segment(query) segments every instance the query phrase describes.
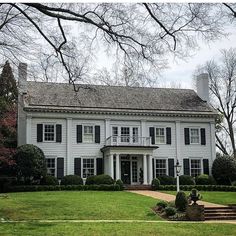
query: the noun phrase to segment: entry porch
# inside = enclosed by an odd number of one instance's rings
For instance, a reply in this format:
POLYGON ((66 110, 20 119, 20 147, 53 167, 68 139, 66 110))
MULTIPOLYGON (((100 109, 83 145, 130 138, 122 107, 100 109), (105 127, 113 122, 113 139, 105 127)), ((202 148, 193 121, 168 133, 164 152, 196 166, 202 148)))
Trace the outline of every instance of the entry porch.
POLYGON ((121 147, 114 146, 116 147, 104 147, 102 150, 104 154, 104 173, 109 175, 116 180, 121 179, 124 184, 133 185, 150 185, 152 181, 153 177, 153 150, 157 148, 153 146, 139 147, 131 147, 133 148, 125 146, 121 147))

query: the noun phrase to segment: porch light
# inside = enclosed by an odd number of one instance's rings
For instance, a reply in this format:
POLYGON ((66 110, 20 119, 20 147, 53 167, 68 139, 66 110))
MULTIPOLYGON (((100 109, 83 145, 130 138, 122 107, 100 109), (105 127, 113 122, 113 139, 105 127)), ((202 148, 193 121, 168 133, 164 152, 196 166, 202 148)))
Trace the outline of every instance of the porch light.
POLYGON ((180 190, 179 181, 179 174, 181 170, 181 167, 183 166, 180 165, 178 159, 175 166, 174 165, 176 172, 176 174, 177 178, 176 176, 177 184, 177 192, 181 191, 180 190))

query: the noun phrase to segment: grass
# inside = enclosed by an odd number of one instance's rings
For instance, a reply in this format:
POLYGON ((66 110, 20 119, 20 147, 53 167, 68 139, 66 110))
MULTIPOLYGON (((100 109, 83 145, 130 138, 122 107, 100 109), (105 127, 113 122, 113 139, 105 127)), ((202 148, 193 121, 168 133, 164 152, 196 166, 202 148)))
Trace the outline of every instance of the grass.
MULTIPOLYGON (((213 203, 225 205, 230 204, 236 204, 236 192, 224 192, 206 191, 199 191, 203 198, 202 197, 202 201, 205 201, 213 203)), ((174 195, 176 195, 176 191, 163 191, 161 192, 168 193, 174 195)), ((190 192, 191 191, 186 191, 184 192, 188 195, 190 192)))
POLYGON ((68 235, 66 236, 75 235, 92 235, 96 236, 101 235, 101 236, 108 235, 110 236, 115 235, 127 235, 131 236, 144 235, 169 236, 177 235, 192 236, 218 236, 225 235, 230 236, 236 235, 236 225, 228 224, 215 224, 193 223, 166 223, 162 222, 152 223, 38 223, 4 223, 0 225, 1 228, 0 235, 8 236, 12 235, 16 236, 27 235, 39 236, 40 235, 68 235))
POLYGON ((9 193, 7 198, 0 198, 0 218, 12 220, 23 220, 70 219, 84 220, 113 219, 130 219, 153 220, 160 220, 160 217, 156 216, 151 209, 157 202, 157 200, 132 193, 124 192, 109 192, 87 191, 62 191, 58 192, 38 192, 16 193, 9 193))

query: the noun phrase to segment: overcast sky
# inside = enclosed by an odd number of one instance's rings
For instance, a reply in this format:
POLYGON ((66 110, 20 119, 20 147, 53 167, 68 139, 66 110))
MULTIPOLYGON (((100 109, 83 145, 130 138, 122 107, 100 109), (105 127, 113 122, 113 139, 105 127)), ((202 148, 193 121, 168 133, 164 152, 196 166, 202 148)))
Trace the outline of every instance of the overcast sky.
POLYGON ((198 65, 202 64, 207 61, 212 59, 219 60, 220 56, 220 50, 223 49, 228 49, 232 47, 236 47, 236 30, 232 28, 228 30, 230 34, 227 38, 224 38, 218 41, 208 44, 210 45, 203 44, 205 43, 200 43, 200 50, 195 52, 194 56, 190 57, 187 62, 178 60, 177 63, 175 60, 171 59, 170 60, 169 68, 162 72, 161 84, 181 83, 182 88, 193 88, 192 77, 194 71, 198 65))

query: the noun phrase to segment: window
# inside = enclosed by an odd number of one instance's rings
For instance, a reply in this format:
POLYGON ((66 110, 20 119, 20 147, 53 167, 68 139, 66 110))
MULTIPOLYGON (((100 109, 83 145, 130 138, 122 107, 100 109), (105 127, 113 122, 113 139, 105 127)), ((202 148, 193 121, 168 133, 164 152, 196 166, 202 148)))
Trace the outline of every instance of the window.
POLYGON ((121 127, 121 142, 129 142, 130 135, 129 137, 130 134, 130 130, 129 127, 121 127))
POLYGON ((55 141, 55 125, 53 124, 44 124, 44 141, 55 141))
POLYGON ((93 176, 95 174, 94 171, 95 170, 94 163, 94 159, 92 158, 84 158, 83 161, 83 178, 88 178, 86 177, 93 176))
POLYGON ((132 182, 134 183, 138 182, 138 178, 137 165, 137 161, 132 161, 132 182))
POLYGON ((156 159, 156 177, 166 175, 167 166, 166 165, 166 159, 156 159))
POLYGON ((191 176, 194 177, 195 177, 201 174, 201 160, 199 159, 191 159, 191 176))
POLYGON ((93 142, 93 126, 84 126, 84 134, 83 138, 84 142, 88 142, 89 143, 93 142))
POLYGON ((118 127, 112 127, 112 132, 113 140, 111 141, 116 142, 117 142, 118 131, 118 127))
POLYGON ((133 127, 133 135, 132 133, 133 137, 133 143, 138 143, 138 127, 133 127))
POLYGON ((48 175, 55 176, 55 168, 56 170, 55 163, 55 158, 46 158, 46 162, 47 172, 48 175))
POLYGON ((200 141, 199 134, 199 129, 197 128, 194 128, 190 129, 190 140, 191 144, 199 144, 199 139, 200 141))
POLYGON ((161 144, 165 143, 165 128, 156 128, 156 142, 157 144, 161 144))

